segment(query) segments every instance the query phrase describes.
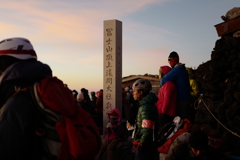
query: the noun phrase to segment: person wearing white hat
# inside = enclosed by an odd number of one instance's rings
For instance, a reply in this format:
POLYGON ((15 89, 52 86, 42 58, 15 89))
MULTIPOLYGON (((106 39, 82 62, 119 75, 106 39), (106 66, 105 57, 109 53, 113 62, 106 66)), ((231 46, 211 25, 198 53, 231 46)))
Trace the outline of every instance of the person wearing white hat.
POLYGON ((48 65, 41 62, 37 60, 37 55, 31 43, 28 39, 24 38, 17 37, 15 38, 8 38, 0 41, 0 151, 1 159, 5 160, 16 159, 41 159, 40 153, 41 149, 39 143, 40 137, 35 134, 36 130, 36 125, 38 122, 40 116, 40 112, 38 112, 34 102, 31 97, 30 92, 16 92, 18 91, 31 86, 36 82, 48 77, 52 77, 52 71, 48 65), (17 94, 17 97, 12 95, 17 94))

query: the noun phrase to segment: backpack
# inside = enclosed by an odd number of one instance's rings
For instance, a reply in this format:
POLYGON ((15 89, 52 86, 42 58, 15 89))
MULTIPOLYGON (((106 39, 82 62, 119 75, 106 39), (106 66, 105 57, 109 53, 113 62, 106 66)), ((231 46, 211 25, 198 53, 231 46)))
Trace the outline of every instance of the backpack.
POLYGON ((171 133, 174 131, 175 125, 173 122, 169 122, 166 124, 165 125, 162 130, 158 136, 159 136, 158 139, 158 147, 162 146, 167 140, 171 133))
POLYGON ((158 147, 160 147, 171 137, 172 137, 179 128, 180 127, 182 126, 183 120, 180 120, 182 119, 178 116, 177 116, 172 120, 174 121, 166 123, 162 129, 158 138, 158 147))
POLYGON ((158 152, 162 153, 166 153, 167 154, 172 144, 175 140, 177 137, 190 131, 192 125, 190 121, 186 118, 179 121, 179 117, 178 116, 174 118, 173 122, 167 123, 164 128, 165 128, 158 142, 158 152), (178 121, 175 121, 176 120, 178 121))
POLYGON ((51 77, 43 79, 39 82, 35 83, 30 89, 31 94, 39 109, 42 113, 43 117, 40 121, 36 134, 41 136, 42 145, 45 159, 57 158, 60 160, 91 160, 95 158, 101 147, 101 136, 96 124, 89 113, 79 106, 77 106, 71 93, 68 88, 64 87, 63 82, 56 77, 51 77))

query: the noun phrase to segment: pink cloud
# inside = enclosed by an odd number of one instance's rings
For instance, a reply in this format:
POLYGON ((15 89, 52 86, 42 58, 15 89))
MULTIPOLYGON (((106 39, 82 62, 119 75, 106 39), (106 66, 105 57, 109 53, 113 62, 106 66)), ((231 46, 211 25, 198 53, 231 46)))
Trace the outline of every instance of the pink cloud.
MULTIPOLYGON (((99 64, 98 61, 102 61, 102 43, 103 21, 112 17, 120 17, 130 13, 138 11, 147 7, 152 4, 159 4, 170 0, 130 0, 114 1, 108 0, 86 1, 59 2, 60 1, 33 1, 27 0, 23 1, 11 0, 1 2, 0 11, 3 13, 4 17, 1 28, 3 29, 6 36, 14 36, 14 34, 23 36, 31 40, 38 52, 42 46, 46 47, 51 46, 50 54, 44 53, 39 56, 45 59, 50 60, 55 63, 60 61, 65 64, 70 63, 68 59, 64 58, 67 54, 76 57, 80 54, 87 54, 80 52, 84 50, 92 51, 93 53, 88 56, 84 56, 77 58, 72 58, 71 62, 77 63, 78 62, 84 65, 89 65, 89 61, 99 64)), ((155 40, 157 37, 153 34, 147 34, 149 29, 155 32, 152 33, 163 33, 172 34, 165 30, 163 30, 146 25, 136 24, 132 22, 128 22, 128 28, 123 28, 133 33, 137 36, 143 36, 142 39, 150 39, 155 40)), ((153 50, 144 53, 150 63, 153 59, 151 58, 146 53, 155 55, 153 50)))

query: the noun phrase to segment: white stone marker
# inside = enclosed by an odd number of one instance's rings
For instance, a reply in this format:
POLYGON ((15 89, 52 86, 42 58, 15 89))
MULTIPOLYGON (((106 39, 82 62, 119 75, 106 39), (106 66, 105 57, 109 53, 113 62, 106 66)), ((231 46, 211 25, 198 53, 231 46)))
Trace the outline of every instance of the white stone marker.
POLYGON ((105 20, 104 23, 104 55, 103 59, 104 63, 104 68, 103 89, 103 131, 105 131, 105 128, 108 122, 108 120, 107 113, 111 110, 117 107, 122 114, 122 22, 117 20, 105 20))

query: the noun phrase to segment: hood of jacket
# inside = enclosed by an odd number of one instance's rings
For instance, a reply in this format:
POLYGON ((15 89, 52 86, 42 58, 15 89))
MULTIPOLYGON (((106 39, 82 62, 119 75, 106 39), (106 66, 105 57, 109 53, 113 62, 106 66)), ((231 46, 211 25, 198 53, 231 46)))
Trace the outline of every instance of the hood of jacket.
POLYGON ((162 71, 165 76, 168 72, 172 71, 171 70, 171 67, 167 66, 161 66, 160 68, 162 71))
POLYGON ((113 108, 115 109, 112 109, 109 113, 115 112, 118 116, 118 117, 117 121, 120 122, 121 120, 120 116, 121 116, 120 112, 117 108, 113 108))
POLYGON ((174 67, 184 66, 185 68, 185 64, 181 63, 177 63, 174 67))
POLYGON ((6 82, 11 81, 26 82, 24 83, 31 82, 35 82, 36 80, 40 80, 47 77, 51 77, 52 76, 52 72, 50 68, 47 64, 43 64, 42 62, 38 61, 24 61, 16 63, 15 63, 10 66, 4 71, 0 77, 0 85, 4 84, 6 82))
POLYGON ((15 63, 10 66, 4 71, 0 77, 0 98, 1 96, 0 102, 0 106, 2 106, 13 93, 16 92, 16 89, 20 89, 31 86, 32 85, 36 82, 48 77, 52 77, 52 72, 49 66, 39 61, 20 61, 22 62, 15 63))
POLYGON ((189 79, 193 79, 193 73, 191 68, 187 67, 186 68, 187 72, 188 70, 189 79))

